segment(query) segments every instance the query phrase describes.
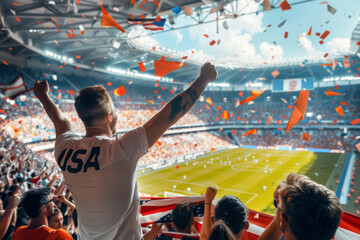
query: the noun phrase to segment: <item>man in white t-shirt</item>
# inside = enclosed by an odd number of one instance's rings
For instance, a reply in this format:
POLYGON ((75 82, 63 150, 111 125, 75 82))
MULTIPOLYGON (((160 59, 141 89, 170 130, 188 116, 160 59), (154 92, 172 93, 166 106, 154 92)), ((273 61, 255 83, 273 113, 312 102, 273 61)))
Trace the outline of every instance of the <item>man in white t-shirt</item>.
POLYGON ((139 199, 135 172, 138 159, 147 153, 148 149, 157 141, 164 132, 191 109, 208 84, 216 79, 217 73, 213 65, 207 62, 202 67, 198 77, 189 88, 176 96, 153 117, 141 127, 128 132, 124 136, 114 135, 116 131, 117 115, 113 102, 103 86, 98 85, 85 88, 79 91, 75 99, 75 108, 86 129, 86 135, 82 137, 74 133, 69 120, 64 117, 58 108, 52 101, 48 95, 48 81, 41 82, 37 81, 34 86, 34 93, 43 105, 46 112, 54 124, 56 131, 55 157, 63 173, 67 184, 74 198, 78 214, 78 235, 80 240, 87 239, 114 239, 139 240, 141 236, 141 230, 138 215, 138 209, 139 199))

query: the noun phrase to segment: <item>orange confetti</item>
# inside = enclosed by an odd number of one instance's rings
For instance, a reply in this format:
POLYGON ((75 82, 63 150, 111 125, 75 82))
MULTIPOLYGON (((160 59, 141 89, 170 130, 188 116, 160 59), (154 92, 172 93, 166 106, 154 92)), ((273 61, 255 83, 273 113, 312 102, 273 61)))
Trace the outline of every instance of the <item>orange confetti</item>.
POLYGON ((330 33, 327 29, 320 37, 321 39, 325 39, 330 33))
POLYGON ((210 153, 213 153, 216 149, 217 148, 212 148, 211 146, 210 153))
POLYGON ((216 43, 215 39, 214 41, 213 39, 209 44, 212 46, 216 43))
POLYGON ((277 68, 276 70, 272 72, 273 79, 274 78, 275 78, 280 74, 277 68))
POLYGON ((130 3, 136 7, 136 1, 135 0, 131 0, 130 3))
POLYGON ((140 62, 138 64, 141 72, 147 71, 146 70, 146 69, 143 64, 144 63, 140 62))
POLYGON ((212 106, 214 106, 214 105, 210 97, 208 97, 205 101, 212 106))
POLYGON ((113 84, 111 82, 107 82, 107 85, 110 86, 113 84))
POLYGON ((159 91, 157 90, 155 90, 155 94, 158 94, 159 91))
POLYGON ((4 63, 2 64, 9 65, 5 60, 1 61, 4 63))
POLYGON ((161 60, 159 61, 155 60, 154 62, 155 76, 163 77, 169 73, 177 69, 182 67, 182 63, 180 62, 176 62, 161 60))
POLYGON ((341 94, 336 92, 330 91, 329 90, 324 93, 328 96, 338 96, 343 94, 341 94))
POLYGON ((74 95, 75 92, 72 90, 71 89, 69 93, 71 94, 69 95, 74 95))
POLYGON ((154 104, 154 101, 150 100, 145 101, 152 104, 154 104))
POLYGON ((307 36, 311 36, 312 31, 312 27, 311 26, 306 35, 307 36))
POLYGON ((335 119, 334 122, 335 125, 337 123, 337 119, 335 119))
POLYGON ((22 21, 17 17, 14 18, 20 23, 22 21))
POLYGON ((342 105, 348 106, 349 104, 346 102, 340 102, 341 106, 342 105))
POLYGON ((217 108, 218 111, 222 109, 219 105, 217 108))
POLYGON ((342 106, 337 107, 335 108, 336 112, 342 116, 344 116, 344 115, 343 111, 342 106))
POLYGON ((165 103, 165 101, 161 101, 161 105, 164 105, 165 103))
POLYGON ((285 32, 284 37, 284 38, 288 38, 288 32, 285 32))
POLYGON ((120 87, 116 89, 115 88, 114 94, 117 96, 121 96, 126 94, 126 90, 125 90, 124 86, 122 86, 120 87))
POLYGON ((272 116, 268 116, 266 121, 265 124, 268 125, 272 124, 273 120, 273 117, 272 116))
POLYGON ((301 90, 298 97, 289 120, 285 130, 285 132, 287 132, 300 121, 304 119, 304 117, 306 110, 309 97, 310 91, 306 90, 301 90))
POLYGON ((222 116, 223 119, 230 119, 229 112, 227 111, 223 111, 222 116))
POLYGON ((72 121, 75 122, 77 121, 77 118, 72 118, 72 121))
POLYGON ((203 33, 204 37, 208 38, 210 37, 206 34, 204 34, 203 33))
POLYGON ((356 125, 356 124, 360 123, 360 117, 359 119, 355 119, 350 122, 352 125, 356 125))
POLYGON ((257 133, 257 129, 253 129, 248 131, 247 132, 240 136, 241 137, 247 136, 248 135, 252 135, 257 133))
POLYGON ((106 27, 114 27, 120 30, 121 32, 126 33, 126 31, 113 19, 105 9, 102 5, 101 8, 103 15, 101 21, 101 26, 106 27))
POLYGON ((239 96, 243 96, 243 92, 241 90, 238 94, 239 96))
POLYGON ((340 85, 336 85, 334 89, 335 91, 338 90, 339 86, 340 85))
POLYGON ((252 96, 246 98, 240 101, 240 105, 242 105, 249 102, 253 101, 255 98, 259 97, 262 93, 266 91, 266 90, 262 91, 252 91, 251 90, 252 96))
POLYGON ((291 7, 287 1, 285 0, 280 4, 280 6, 282 11, 285 11, 291 9, 291 7))
POLYGON ((304 132, 303 132, 302 136, 302 140, 304 140, 310 142, 311 142, 311 135, 304 132))

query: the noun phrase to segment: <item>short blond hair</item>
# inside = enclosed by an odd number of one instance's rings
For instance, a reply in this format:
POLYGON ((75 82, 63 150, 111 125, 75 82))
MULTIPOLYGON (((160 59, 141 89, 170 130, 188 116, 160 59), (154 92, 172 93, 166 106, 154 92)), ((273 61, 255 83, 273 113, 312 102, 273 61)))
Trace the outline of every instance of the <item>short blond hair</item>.
POLYGON ((308 240, 312 239, 321 240, 330 240, 334 235, 340 223, 342 211, 339 201, 335 194, 330 190, 324 186, 313 181, 309 178, 303 175, 293 173, 288 176, 284 186, 281 188, 280 193, 284 213, 288 218, 290 228, 297 240, 308 240))
POLYGON ((93 126, 93 120, 100 120, 104 118, 106 114, 110 114, 113 108, 113 104, 110 96, 107 92, 103 85, 96 85, 81 89, 78 93, 75 98, 75 107, 80 119, 82 120, 85 126, 93 126))

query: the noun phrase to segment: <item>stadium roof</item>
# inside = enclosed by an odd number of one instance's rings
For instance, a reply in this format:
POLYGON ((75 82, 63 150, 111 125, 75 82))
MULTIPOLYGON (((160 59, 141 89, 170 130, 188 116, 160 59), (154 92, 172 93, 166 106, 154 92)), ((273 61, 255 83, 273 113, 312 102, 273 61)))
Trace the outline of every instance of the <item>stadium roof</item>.
MULTIPOLYGON (((127 70, 126 74, 139 70, 138 63, 143 62, 149 75, 154 75, 153 61, 160 59, 161 55, 171 54, 169 60, 180 61, 182 56, 180 52, 174 51, 160 47, 153 50, 151 46, 139 45, 134 36, 134 26, 125 22, 131 13, 136 19, 142 15, 146 18, 151 18, 159 15, 168 20, 172 15, 172 8, 178 5, 182 7, 192 7, 193 11, 197 13, 198 18, 194 18, 194 24, 200 24, 206 22, 206 15, 204 10, 212 7, 203 3, 213 3, 222 4, 224 1, 212 1, 184 0, 179 3, 174 0, 164 0, 156 1, 136 0, 136 7, 128 0, 123 1, 109 0, 100 1, 92 0, 20 0, 16 1, 2 1, 0 7, 1 22, 0 43, 0 55, 1 59, 25 68, 32 68, 44 71, 55 71, 66 73, 83 74, 83 71, 90 72, 107 72, 108 68, 127 70), (101 4, 118 23, 127 31, 126 35, 115 28, 105 28, 100 25, 102 13, 101 4), (82 29, 85 34, 80 34, 82 29)), ((234 84, 234 85, 251 81, 253 82, 273 79, 272 72, 278 68, 280 74, 276 79, 313 77, 320 79, 335 76, 343 76, 355 73, 359 67, 359 50, 355 43, 360 40, 359 34, 360 22, 354 30, 352 37, 352 55, 348 56, 351 64, 350 68, 344 68, 343 58, 336 60, 340 63, 334 68, 330 66, 321 66, 318 61, 293 62, 279 63, 275 65, 250 65, 240 68, 233 64, 224 62, 218 62, 219 82, 234 84)), ((173 78, 177 82, 186 83, 192 80, 198 74, 199 66, 206 59, 188 59, 186 70, 180 69, 167 75, 168 78, 173 78)), ((168 31, 176 30, 169 20, 167 24, 168 31)), ((279 8, 280 1, 273 1, 272 9, 279 8)), ((300 4, 315 0, 297 0, 294 4, 300 4)))

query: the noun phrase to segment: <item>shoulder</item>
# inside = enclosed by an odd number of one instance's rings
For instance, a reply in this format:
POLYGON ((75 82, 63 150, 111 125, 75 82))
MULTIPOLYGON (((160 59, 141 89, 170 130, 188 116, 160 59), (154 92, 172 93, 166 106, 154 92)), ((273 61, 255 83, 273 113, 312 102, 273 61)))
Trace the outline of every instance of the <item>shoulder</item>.
POLYGON ((71 240, 73 239, 71 234, 66 231, 62 229, 58 229, 56 230, 50 234, 50 236, 46 239, 49 240, 71 240))

